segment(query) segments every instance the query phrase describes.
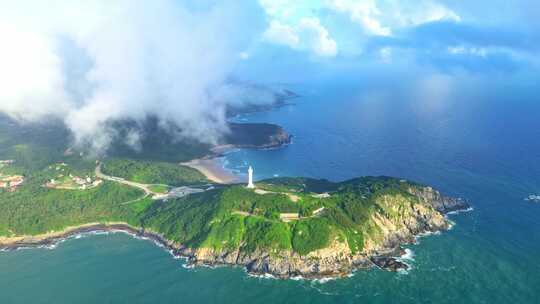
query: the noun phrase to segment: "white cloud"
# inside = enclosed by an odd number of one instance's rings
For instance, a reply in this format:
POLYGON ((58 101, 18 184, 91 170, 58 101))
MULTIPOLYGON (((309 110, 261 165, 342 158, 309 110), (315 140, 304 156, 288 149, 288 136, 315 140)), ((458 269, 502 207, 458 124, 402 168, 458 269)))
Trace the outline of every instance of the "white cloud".
POLYGON ((425 0, 421 1, 414 2, 415 5, 408 5, 405 3, 398 2, 394 5, 395 9, 392 14, 392 18, 397 21, 397 26, 414 26, 426 23, 443 20, 458 22, 461 21, 461 17, 456 13, 442 4, 429 0, 425 0))
POLYGON ((271 21, 270 25, 263 35, 265 40, 274 43, 288 46, 297 50, 309 50, 317 55, 331 57, 336 56, 338 51, 337 44, 330 36, 328 30, 321 25, 319 19, 315 18, 301 18, 297 25, 291 26, 276 20, 271 21))
POLYGON ((449 53, 455 55, 472 55, 477 56, 484 57, 488 54, 488 50, 486 48, 478 47, 455 46, 454 46, 452 46, 447 48, 448 52, 449 53))
POLYGON ((32 32, 22 32, 16 27, 8 24, 0 23, 0 38, 2 42, 0 49, 0 82, 3 86, 0 90, 0 110, 21 119, 34 120, 50 114, 53 107, 56 113, 60 116, 65 114, 70 108, 70 104, 66 99, 64 88, 64 76, 61 72, 61 60, 52 50, 52 46, 48 38, 32 32))
POLYGON ((336 41, 330 38, 329 34, 326 28, 321 25, 319 19, 315 18, 301 18, 298 28, 298 32, 302 38, 301 41, 305 41, 305 44, 314 51, 317 55, 324 56, 334 56, 338 53, 337 45, 336 41))
POLYGON ((391 35, 396 28, 408 26, 413 26, 440 20, 447 20, 460 21, 461 17, 448 8, 441 4, 430 0, 419 0, 411 2, 401 0, 384 0, 380 1, 370 0, 364 0, 360 1, 352 0, 326 0, 325 4, 328 8, 337 12, 347 14, 353 22, 360 24, 363 30, 369 35, 387 36, 391 35))
MULTIPOLYGON (((38 120, 50 116, 60 117, 73 132, 78 143, 89 143, 97 149, 106 147, 116 137, 109 123, 125 119, 140 121, 152 114, 164 123, 171 123, 181 127, 184 135, 207 142, 215 142, 226 129, 225 107, 228 101, 225 97, 207 93, 223 85, 239 57, 239 53, 248 46, 237 44, 233 38, 245 26, 243 12, 237 5, 214 5, 205 10, 192 11, 172 0, 145 2, 124 0, 112 1, 100 0, 86 1, 53 0, 45 2, 20 0, 1 4, 0 13, 0 81, 2 85, 0 92, 0 111, 22 120, 38 120), (86 61, 90 63, 83 69, 74 66, 86 61), (85 85, 71 87, 73 81, 85 85), (77 77, 73 76, 74 69, 78 71, 77 77)), ((131 134, 127 140, 135 144, 138 136, 131 134)))
POLYGON ((338 51, 338 43, 329 33, 328 29, 322 25, 319 13, 324 9, 347 16, 353 24, 358 24, 366 36, 391 36, 396 31, 403 27, 416 26, 424 23, 442 20, 460 21, 461 19, 457 14, 445 6, 433 0, 337 0, 306 1, 268 0, 259 0, 260 5, 264 9, 269 20, 269 25, 263 36, 265 41, 287 46, 297 50, 308 50, 320 56, 335 56, 338 51))
POLYGON ((352 21, 361 24, 365 31, 371 34, 376 35, 387 36, 391 34, 391 29, 382 25, 379 19, 381 15, 381 13, 377 5, 376 1, 372 0, 359 1, 349 0, 327 0, 327 4, 329 8, 338 12, 348 14, 352 21))
POLYGON ((296 50, 309 51, 319 56, 331 57, 336 56, 338 49, 337 43, 330 35, 329 31, 321 24, 320 19, 310 14, 312 2, 307 2, 299 1, 293 2, 285 0, 260 0, 259 2, 265 11, 270 20, 267 30, 262 34, 265 41, 281 45, 285 45, 296 50))
POLYGON ((259 2, 269 16, 280 16, 284 18, 290 17, 298 4, 298 2, 292 2, 288 0, 260 0, 259 2))
POLYGON ((272 42, 279 44, 288 46, 295 49, 299 48, 300 42, 300 38, 299 38, 297 29, 296 29, 291 26, 282 23, 276 20, 272 20, 268 28, 263 35, 266 40, 272 42))

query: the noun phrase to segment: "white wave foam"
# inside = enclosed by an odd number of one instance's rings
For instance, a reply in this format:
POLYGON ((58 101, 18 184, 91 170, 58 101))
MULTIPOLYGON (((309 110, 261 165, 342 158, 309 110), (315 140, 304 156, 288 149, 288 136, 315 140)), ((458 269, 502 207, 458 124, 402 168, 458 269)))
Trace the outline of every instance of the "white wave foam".
POLYGON ((535 202, 537 202, 535 203, 540 202, 540 195, 532 194, 531 194, 524 199, 526 201, 535 202))
POLYGON ((277 277, 273 275, 268 273, 260 274, 256 274, 247 272, 248 276, 261 279, 268 279, 275 280, 279 279, 277 277))
POLYGON ((407 264, 407 266, 410 268, 404 269, 406 268, 401 268, 397 270, 397 274, 400 275, 408 275, 410 270, 413 268, 411 266, 407 264))
MULTIPOLYGON (((415 239, 415 244, 419 244, 420 243, 420 239, 426 237, 433 235, 440 235, 441 233, 441 231, 434 231, 436 232, 431 231, 428 231, 420 233, 414 237, 415 239)), ((452 229, 454 223, 450 221, 450 226, 448 230, 452 229)))
POLYGON ((474 211, 474 208, 472 207, 470 207, 465 209, 452 211, 447 213, 447 215, 453 215, 463 213, 470 212, 474 211))
POLYGON ((313 283, 322 284, 329 283, 327 282, 333 281, 337 279, 337 277, 324 277, 326 278, 322 278, 314 279, 312 281, 313 283))
POLYGON ((14 251, 20 251, 24 250, 33 249, 36 247, 17 247, 13 249, 9 249, 11 250, 14 251))
POLYGON ((39 248, 40 249, 57 249, 58 245, 66 241, 71 239, 75 240, 91 236, 106 235, 118 233, 123 233, 128 235, 136 239, 148 240, 152 240, 158 247, 165 248, 163 244, 157 240, 151 238, 138 235, 133 233, 129 231, 118 229, 112 230, 99 230, 79 232, 75 234, 69 235, 58 239, 54 239, 52 243, 48 244, 38 245, 32 245, 22 246, 14 248, 10 248, 2 249, 2 251, 22 250, 39 248))
POLYGON ((183 268, 188 269, 194 269, 195 267, 195 265, 193 264, 187 263, 183 263, 182 266, 183 268))
POLYGON ((102 235, 108 235, 110 232, 102 230, 97 230, 95 231, 82 232, 72 235, 71 235, 58 241, 59 242, 61 242, 67 239, 79 239, 84 238, 89 236, 102 235))
POLYGON ((101 230, 97 230, 95 231, 84 232, 77 234, 80 235, 84 235, 88 236, 97 235, 107 235, 111 233, 110 231, 101 230))
POLYGON ((298 275, 290 277, 291 280, 296 281, 302 281, 306 279, 304 277, 300 275, 298 275))
MULTIPOLYGON (((311 284, 310 282, 310 287, 316 290, 320 293, 324 295, 329 295, 329 296, 333 295, 337 295, 337 293, 333 293, 326 291, 325 291, 318 287, 316 286, 318 285, 326 283, 329 281, 333 280, 332 279, 328 279, 330 280, 322 282, 317 282, 317 280, 312 280, 311 284)), ((326 279, 322 279, 320 280, 324 280, 326 279)))
POLYGON ((415 260, 415 255, 414 251, 408 248, 406 248, 405 247, 404 254, 398 257, 395 257, 395 260, 402 263, 406 265, 407 267, 406 269, 402 268, 398 269, 397 272, 399 274, 408 274, 411 269, 413 269, 413 263, 415 260))
POLYGON ((414 251, 408 248, 404 249, 405 253, 399 257, 398 257, 395 259, 401 262, 406 261, 414 261, 415 254, 414 251))
POLYGON ((50 244, 39 246, 36 248, 45 249, 52 250, 57 248, 60 243, 64 242, 64 240, 63 240, 56 242, 52 244, 50 244))

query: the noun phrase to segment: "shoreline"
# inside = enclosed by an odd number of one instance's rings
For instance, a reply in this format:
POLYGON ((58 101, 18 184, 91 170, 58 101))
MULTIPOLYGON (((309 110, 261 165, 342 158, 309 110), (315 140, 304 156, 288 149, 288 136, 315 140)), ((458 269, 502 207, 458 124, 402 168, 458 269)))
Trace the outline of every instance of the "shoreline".
POLYGON ((124 222, 111 222, 109 223, 92 223, 69 227, 59 232, 53 232, 32 236, 6 237, 0 237, 0 252, 13 251, 21 249, 47 248, 52 249, 56 249, 56 245, 68 239, 75 238, 80 235, 103 232, 110 233, 125 233, 134 238, 151 241, 157 246, 166 250, 176 259, 185 259, 186 263, 183 265, 188 268, 197 267, 208 267, 212 268, 224 266, 225 267, 242 267, 245 271, 247 275, 256 277, 259 276, 271 277, 277 279, 295 279, 299 278, 309 280, 328 280, 341 278, 350 276, 357 269, 373 267, 378 266, 374 263, 368 265, 358 266, 343 272, 337 273, 319 273, 305 274, 298 276, 284 276, 269 272, 251 271, 245 264, 237 263, 215 262, 199 261, 190 252, 193 250, 174 243, 164 238, 160 234, 130 225, 124 222))
POLYGON ((79 235, 98 232, 120 232, 125 233, 136 238, 140 238, 150 240, 157 245, 170 251, 176 257, 182 257, 189 258, 186 256, 178 255, 177 252, 181 247, 174 244, 157 233, 133 226, 124 222, 115 222, 97 223, 98 222, 69 227, 61 231, 48 233, 32 236, 0 237, 0 251, 12 251, 25 248, 36 248, 50 246, 54 246, 63 241, 79 235))
POLYGON ((218 262, 212 263, 205 261, 199 261, 190 253, 191 249, 182 246, 174 243, 164 238, 160 234, 130 225, 124 222, 97 223, 81 224, 83 225, 69 227, 61 231, 32 236, 6 237, 0 237, 0 252, 13 251, 24 249, 47 248, 52 249, 56 249, 56 245, 68 239, 75 238, 80 235, 103 232, 108 233, 125 233, 134 238, 151 241, 157 246, 166 250, 176 259, 186 259, 184 266, 189 268, 196 267, 208 267, 212 268, 221 267, 240 267, 244 269, 247 275, 256 277, 259 276, 271 277, 277 279, 288 279, 325 280, 337 279, 350 276, 357 269, 375 267, 375 263, 368 265, 360 266, 338 273, 318 273, 306 274, 298 276, 284 276, 268 272, 250 271, 246 264, 218 262))
POLYGON ((192 160, 180 163, 180 165, 186 166, 195 169, 204 175, 210 181, 220 184, 232 184, 244 182, 240 176, 234 174, 231 170, 224 168, 222 160, 227 153, 243 148, 230 144, 216 145, 210 149, 211 153, 200 158, 192 159, 192 160))
POLYGON ((180 163, 180 165, 186 166, 194 169, 200 172, 210 181, 220 184, 233 184, 247 182, 242 177, 235 174, 230 170, 224 168, 221 159, 225 157, 227 153, 240 149, 257 149, 261 150, 272 149, 278 149, 290 145, 290 141, 287 143, 282 143, 278 145, 250 146, 240 146, 228 144, 215 146, 210 149, 211 153, 203 157, 180 163))
POLYGON ((274 149, 281 148, 291 143, 292 139, 292 135, 287 134, 282 128, 281 126, 275 125, 278 129, 274 134, 270 135, 266 142, 256 144, 252 143, 236 144, 222 144, 211 147, 208 154, 199 158, 193 159, 185 162, 181 162, 180 164, 194 169, 201 173, 210 181, 220 184, 232 184, 245 182, 245 178, 235 174, 230 170, 224 168, 222 160, 226 155, 228 153, 240 149, 274 149))
MULTIPOLYGON (((54 249, 56 245, 68 239, 81 235, 98 232, 107 232, 114 233, 119 232, 126 233, 132 237, 151 241, 156 245, 166 250, 176 259, 181 258, 186 259, 186 267, 202 266, 213 267, 225 266, 242 267, 249 276, 270 276, 277 279, 296 279, 300 278, 308 280, 327 280, 347 277, 353 274, 356 270, 376 267, 377 268, 393 272, 406 271, 412 267, 403 260, 408 253, 403 246, 409 244, 417 244, 418 238, 444 231, 450 230, 452 226, 433 228, 421 231, 408 239, 401 239, 396 243, 372 253, 344 268, 333 272, 314 272, 300 274, 296 273, 282 274, 250 267, 250 264, 239 262, 230 262, 223 260, 217 260, 211 261, 203 259, 199 260, 196 253, 198 249, 188 248, 164 238, 161 234, 139 227, 133 226, 125 222, 95 222, 68 227, 61 231, 54 231, 33 236, 27 235, 11 237, 0 237, 0 252, 7 251, 14 251, 19 249, 48 247, 54 249)), ((468 212, 470 208, 466 208, 459 211, 468 212)), ((448 212, 443 214, 448 215, 448 212)))
POLYGON ((232 184, 241 182, 241 179, 230 171, 224 168, 220 158, 224 156, 211 156, 192 160, 187 162, 180 163, 181 165, 189 167, 194 169, 198 171, 206 177, 210 181, 220 184, 232 184))

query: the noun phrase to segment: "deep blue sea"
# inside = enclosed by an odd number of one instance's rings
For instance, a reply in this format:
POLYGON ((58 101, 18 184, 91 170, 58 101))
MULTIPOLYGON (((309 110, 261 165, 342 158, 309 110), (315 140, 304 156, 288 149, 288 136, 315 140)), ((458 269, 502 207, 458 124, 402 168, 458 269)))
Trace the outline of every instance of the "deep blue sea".
POLYGON ((475 211, 449 216, 456 224, 450 231, 421 238, 418 244, 407 246, 411 253, 407 260, 412 268, 406 273, 393 273, 375 269, 358 271, 348 278, 326 281, 280 280, 250 277, 242 269, 226 267, 186 269, 182 260, 175 259, 167 252, 148 241, 136 239, 121 233, 89 236, 65 241, 53 249, 32 249, 0 253, 0 303, 314 303, 540 303, 540 203, 523 200, 530 194, 540 194, 540 101, 526 98, 504 98, 504 94, 485 94, 478 99, 457 98, 447 102, 433 102, 410 99, 377 98, 345 86, 300 86, 293 88, 303 96, 294 100, 295 104, 271 111, 236 117, 238 121, 278 123, 294 136, 292 145, 274 150, 241 150, 228 154, 224 160, 225 167, 240 173, 245 172, 248 164, 253 165, 256 179, 278 176, 305 176, 341 180, 363 175, 386 175, 402 177, 431 185, 447 194, 468 200, 475 211))

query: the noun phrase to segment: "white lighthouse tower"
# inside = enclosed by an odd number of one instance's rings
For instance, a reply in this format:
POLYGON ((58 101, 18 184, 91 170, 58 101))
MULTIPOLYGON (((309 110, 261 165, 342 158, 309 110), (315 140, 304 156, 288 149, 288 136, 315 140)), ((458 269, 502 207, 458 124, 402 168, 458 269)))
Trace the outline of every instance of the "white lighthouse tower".
POLYGON ((252 188, 256 188, 255 187, 253 183, 253 168, 250 166, 249 165, 248 172, 248 183, 247 188, 254 189, 252 188))

